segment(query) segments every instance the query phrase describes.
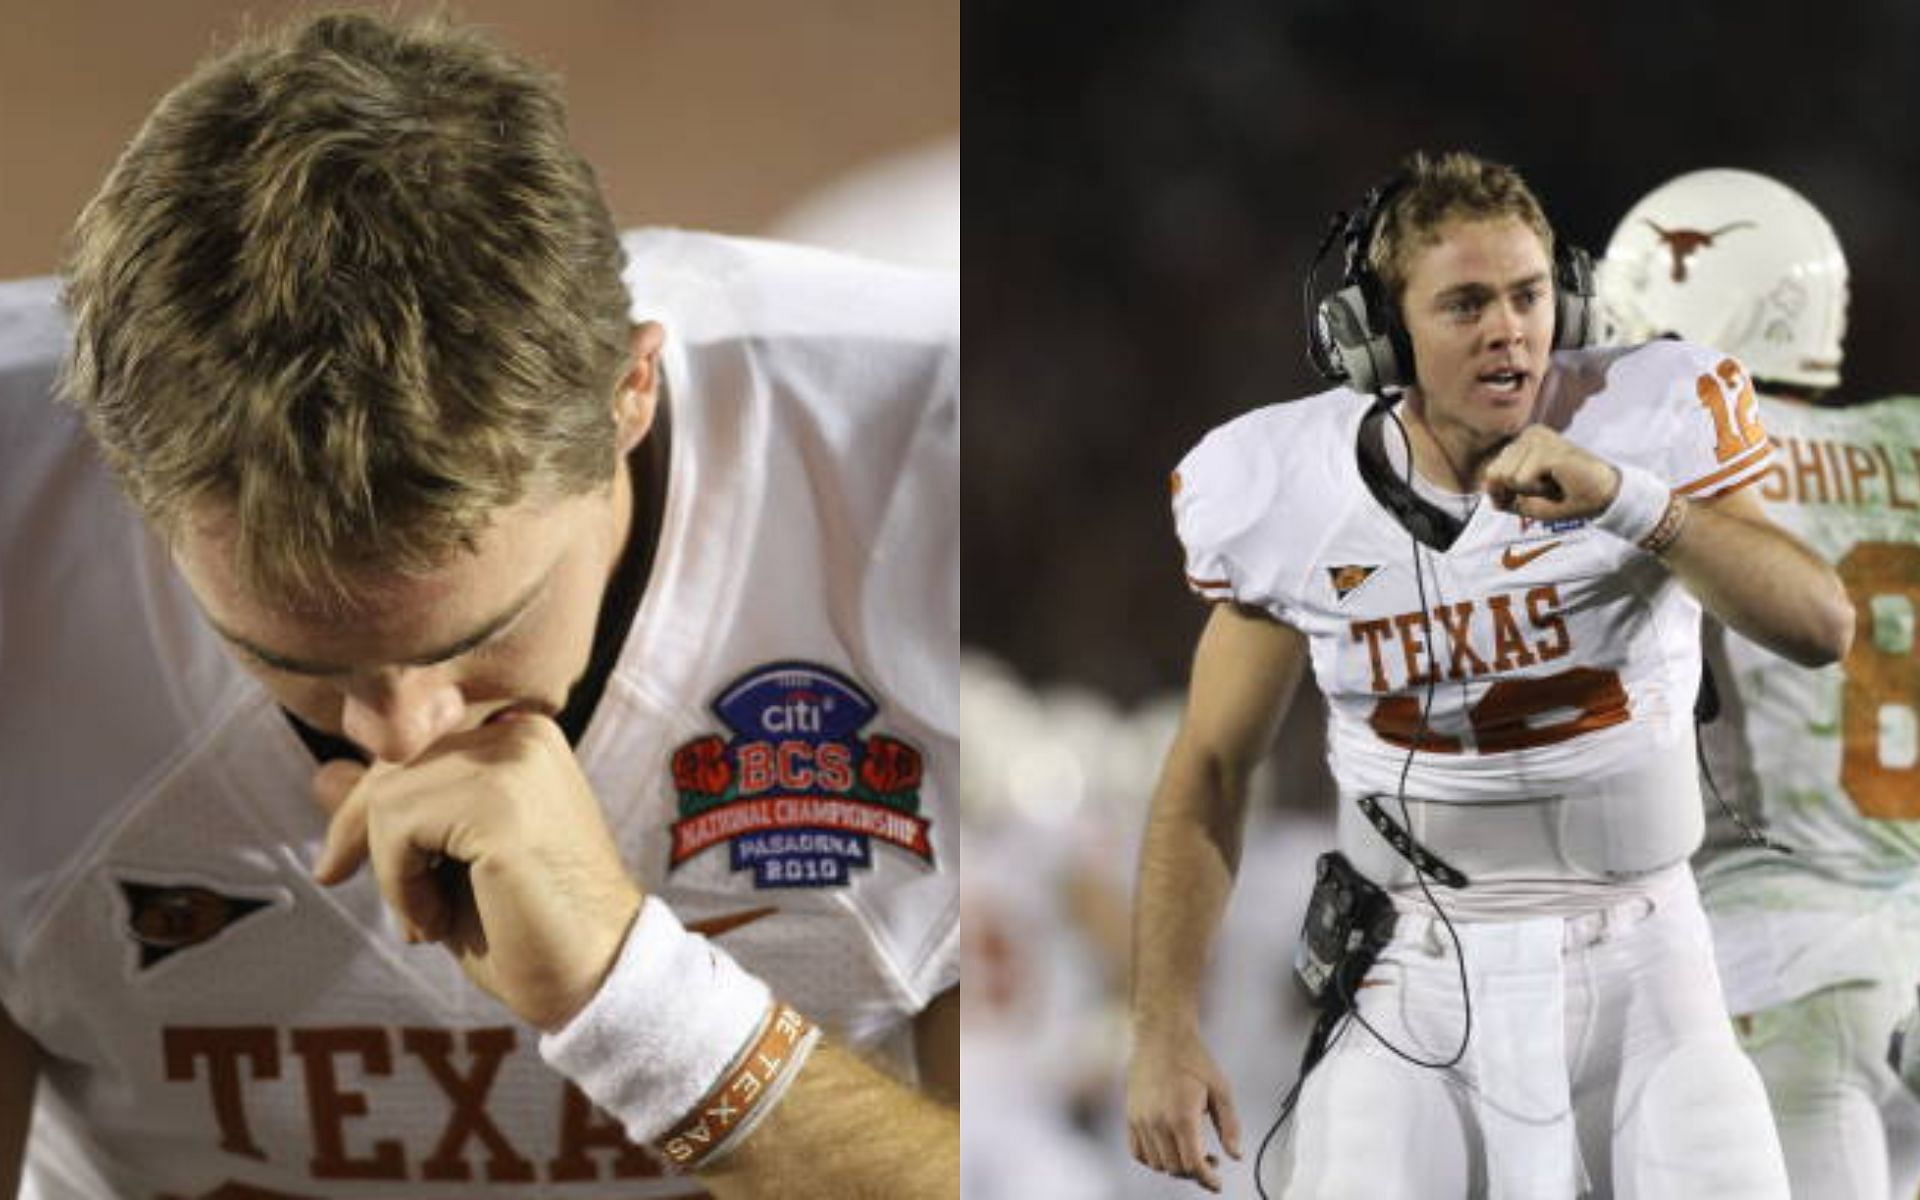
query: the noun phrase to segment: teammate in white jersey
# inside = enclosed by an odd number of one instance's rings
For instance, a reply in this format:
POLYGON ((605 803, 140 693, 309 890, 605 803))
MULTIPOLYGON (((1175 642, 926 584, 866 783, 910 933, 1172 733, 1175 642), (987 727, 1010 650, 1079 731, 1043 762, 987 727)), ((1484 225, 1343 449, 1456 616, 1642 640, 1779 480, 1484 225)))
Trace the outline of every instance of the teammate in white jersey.
POLYGON ((162 102, 80 221, 61 314, 51 280, 0 288, 0 682, 14 697, 0 730, 0 1195, 12 1196, 30 1096, 39 1091, 32 1183, 42 1198, 540 1197, 942 1195, 957 1187, 957 537, 958 281, 769 244, 658 230, 619 240, 547 77, 463 30, 354 16, 319 16, 246 42, 203 67, 162 102))
POLYGON ((1920 602, 1920 400, 1907 396, 1848 406, 1837 403, 1847 299, 1847 263, 1831 226, 1812 204, 1776 180, 1743 170, 1717 169, 1688 173, 1653 190, 1621 219, 1600 270, 1602 305, 1617 341, 1676 334, 1736 354, 1754 374, 1763 422, 1779 450, 1756 490, 1770 516, 1834 563, 1857 611, 1857 637, 1843 663, 1805 669, 1714 623, 1706 635, 1721 711, 1702 731, 1712 775, 1731 810, 1791 852, 1768 849, 1729 818, 1712 819, 1698 865, 1723 983, 1743 1043, 1766 1082, 1796 1196, 1857 1200, 1911 1197, 1920 1183, 1920 1107, 1886 1061, 1889 1035, 1920 976, 1920 670, 1914 655, 1914 609, 1920 602))
POLYGON ((1730 357, 1679 342, 1630 351, 1582 349, 1591 284, 1583 255, 1556 242, 1536 200, 1512 169, 1456 154, 1412 159, 1347 222, 1347 286, 1322 304, 1317 359, 1350 385, 1247 415, 1211 433, 1178 467, 1173 501, 1192 587, 1215 605, 1197 650, 1185 723, 1163 771, 1143 851, 1136 920, 1135 1053, 1129 1084, 1133 1154, 1147 1165, 1220 1187, 1202 1124, 1209 1114, 1228 1153, 1239 1153, 1242 1123, 1198 1028, 1196 991, 1236 864, 1247 778, 1308 664, 1330 707, 1329 759, 1341 793, 1337 840, 1351 870, 1322 861, 1362 913, 1351 942, 1309 939, 1335 1009, 1358 1007, 1304 1081, 1275 1180, 1286 1197, 1547 1196, 1784 1197, 1786 1184, 1760 1084, 1727 1025, 1688 859, 1701 834, 1692 736, 1700 605, 1799 662, 1830 662, 1847 650, 1853 611, 1830 568, 1766 520, 1750 490, 1769 460, 1744 370, 1730 357), (1362 975, 1349 946, 1382 943, 1362 975))

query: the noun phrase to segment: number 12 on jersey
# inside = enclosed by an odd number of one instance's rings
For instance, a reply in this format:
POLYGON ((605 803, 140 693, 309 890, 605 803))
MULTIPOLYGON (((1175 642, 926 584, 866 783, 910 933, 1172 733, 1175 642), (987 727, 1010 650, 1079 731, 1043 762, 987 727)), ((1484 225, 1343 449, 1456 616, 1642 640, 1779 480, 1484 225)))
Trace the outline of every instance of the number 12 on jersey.
POLYGON ((1701 374, 1696 381, 1696 396, 1712 418, 1716 433, 1715 456, 1720 463, 1730 462, 1762 444, 1766 436, 1758 416, 1757 398, 1751 382, 1735 361, 1729 358, 1721 361, 1713 374, 1701 374))

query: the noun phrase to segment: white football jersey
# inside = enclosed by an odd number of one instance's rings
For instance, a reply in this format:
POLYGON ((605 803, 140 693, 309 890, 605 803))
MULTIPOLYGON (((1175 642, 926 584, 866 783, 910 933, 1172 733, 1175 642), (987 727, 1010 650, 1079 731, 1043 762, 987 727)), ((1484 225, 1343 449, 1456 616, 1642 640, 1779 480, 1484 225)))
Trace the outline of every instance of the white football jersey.
POLYGON ((1779 449, 1757 490, 1771 517, 1834 564, 1855 605, 1857 632, 1844 661, 1815 671, 1790 664, 1729 630, 1709 631, 1723 698, 1723 714, 1703 735, 1716 782, 1728 803, 1764 823, 1770 836, 1793 849, 1789 856, 1755 847, 1726 820, 1714 820, 1699 865, 1728 989, 1737 1011, 1755 1011, 1833 983, 1894 973, 1907 981, 1920 953, 1920 669, 1915 643, 1915 608, 1920 605, 1920 397, 1898 397, 1839 409, 1762 397, 1765 424, 1779 449))
MULTIPOLYGON (((1425 846, 1474 881, 1461 896, 1522 901, 1643 874, 1685 857, 1697 843, 1701 826, 1694 786, 1692 712, 1699 673, 1699 606, 1655 558, 1583 521, 1536 523, 1480 503, 1448 551, 1420 546, 1364 484, 1354 450, 1369 398, 1340 388, 1302 401, 1260 409, 1213 432, 1179 465, 1173 502, 1191 584, 1202 596, 1252 606, 1305 633, 1315 677, 1330 707, 1329 760, 1345 801, 1373 795, 1397 824, 1402 783, 1414 832, 1425 846)), ((1681 342, 1657 342, 1639 348, 1559 352, 1543 384, 1539 421, 1606 460, 1643 467, 1691 498, 1714 497, 1757 479, 1769 456, 1749 382, 1733 359, 1681 342)), ((1340 806, 1341 847, 1365 874, 1398 885, 1411 881, 1406 864, 1346 801, 1340 806)))
MULTIPOLYGON (((634 1197, 688 1192, 687 1182, 657 1179, 651 1161, 539 1058, 536 1033, 469 985, 444 951, 404 945, 368 871, 334 890, 309 879, 325 826, 307 791, 316 764, 278 708, 221 647, 167 560, 100 466, 76 417, 49 399, 63 335, 48 282, 0 288, 0 681, 13 699, 0 727, 0 1002, 50 1055, 42 1093, 115 1198, 634 1197)), ((667 230, 628 236, 634 316, 665 324, 672 460, 658 553, 612 677, 576 751, 634 875, 789 1000, 846 1041, 900 1055, 909 1043, 909 1019, 957 979, 958 574, 958 288, 955 276, 897 270, 790 247, 667 230)), ((48 1169, 39 1182, 49 1200, 69 1194, 48 1169)))

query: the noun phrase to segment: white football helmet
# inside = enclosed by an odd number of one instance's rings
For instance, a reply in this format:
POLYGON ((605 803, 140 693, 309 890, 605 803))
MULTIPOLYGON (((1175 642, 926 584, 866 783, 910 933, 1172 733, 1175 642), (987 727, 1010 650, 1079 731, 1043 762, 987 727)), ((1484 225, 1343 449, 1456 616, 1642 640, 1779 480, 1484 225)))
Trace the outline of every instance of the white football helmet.
POLYGON ((1628 345, 1670 333, 1729 353, 1740 359, 1754 379, 1823 390, 1839 385, 1848 298, 1848 269, 1840 243, 1821 212, 1792 189, 1764 175, 1735 169, 1708 169, 1681 175, 1649 193, 1626 214, 1612 235, 1597 275, 1603 341, 1628 345))

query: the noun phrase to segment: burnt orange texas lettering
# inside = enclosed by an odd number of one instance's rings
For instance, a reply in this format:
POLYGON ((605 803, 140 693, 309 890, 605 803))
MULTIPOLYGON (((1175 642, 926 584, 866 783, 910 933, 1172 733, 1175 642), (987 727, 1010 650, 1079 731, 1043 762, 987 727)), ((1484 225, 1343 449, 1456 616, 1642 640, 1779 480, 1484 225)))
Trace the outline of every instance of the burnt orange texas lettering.
MULTIPOLYGON (((512 1027, 453 1030, 417 1028, 335 1027, 286 1030, 264 1027, 170 1027, 162 1030, 165 1077, 179 1083, 203 1082, 222 1151, 262 1162, 271 1160, 255 1134, 247 1101, 268 1086, 282 1087, 283 1062, 296 1060, 309 1126, 307 1170, 314 1179, 465 1181, 475 1177, 468 1149, 484 1150, 484 1175, 489 1182, 533 1182, 541 1176, 539 1166, 520 1151, 490 1113, 488 1099, 503 1064, 517 1048, 518 1031, 512 1027), (432 1080, 449 1106, 437 1140, 409 1147, 399 1136, 368 1138, 363 1122, 382 1128, 376 1108, 380 1082, 396 1076, 398 1049, 432 1080), (345 1060, 363 1090, 345 1087, 339 1066, 345 1060)), ((554 1078, 559 1134, 555 1157, 546 1165, 545 1178, 553 1182, 656 1177, 661 1168, 569 1082, 554 1078)))
POLYGON ((1441 676, 1436 642, 1444 641, 1448 659, 1444 678, 1454 681, 1510 671, 1565 657, 1573 650, 1571 631, 1561 611, 1561 599, 1555 585, 1542 585, 1519 594, 1503 593, 1438 607, 1429 614, 1418 610, 1349 623, 1350 641, 1367 646, 1371 691, 1382 694, 1421 686, 1441 676))

